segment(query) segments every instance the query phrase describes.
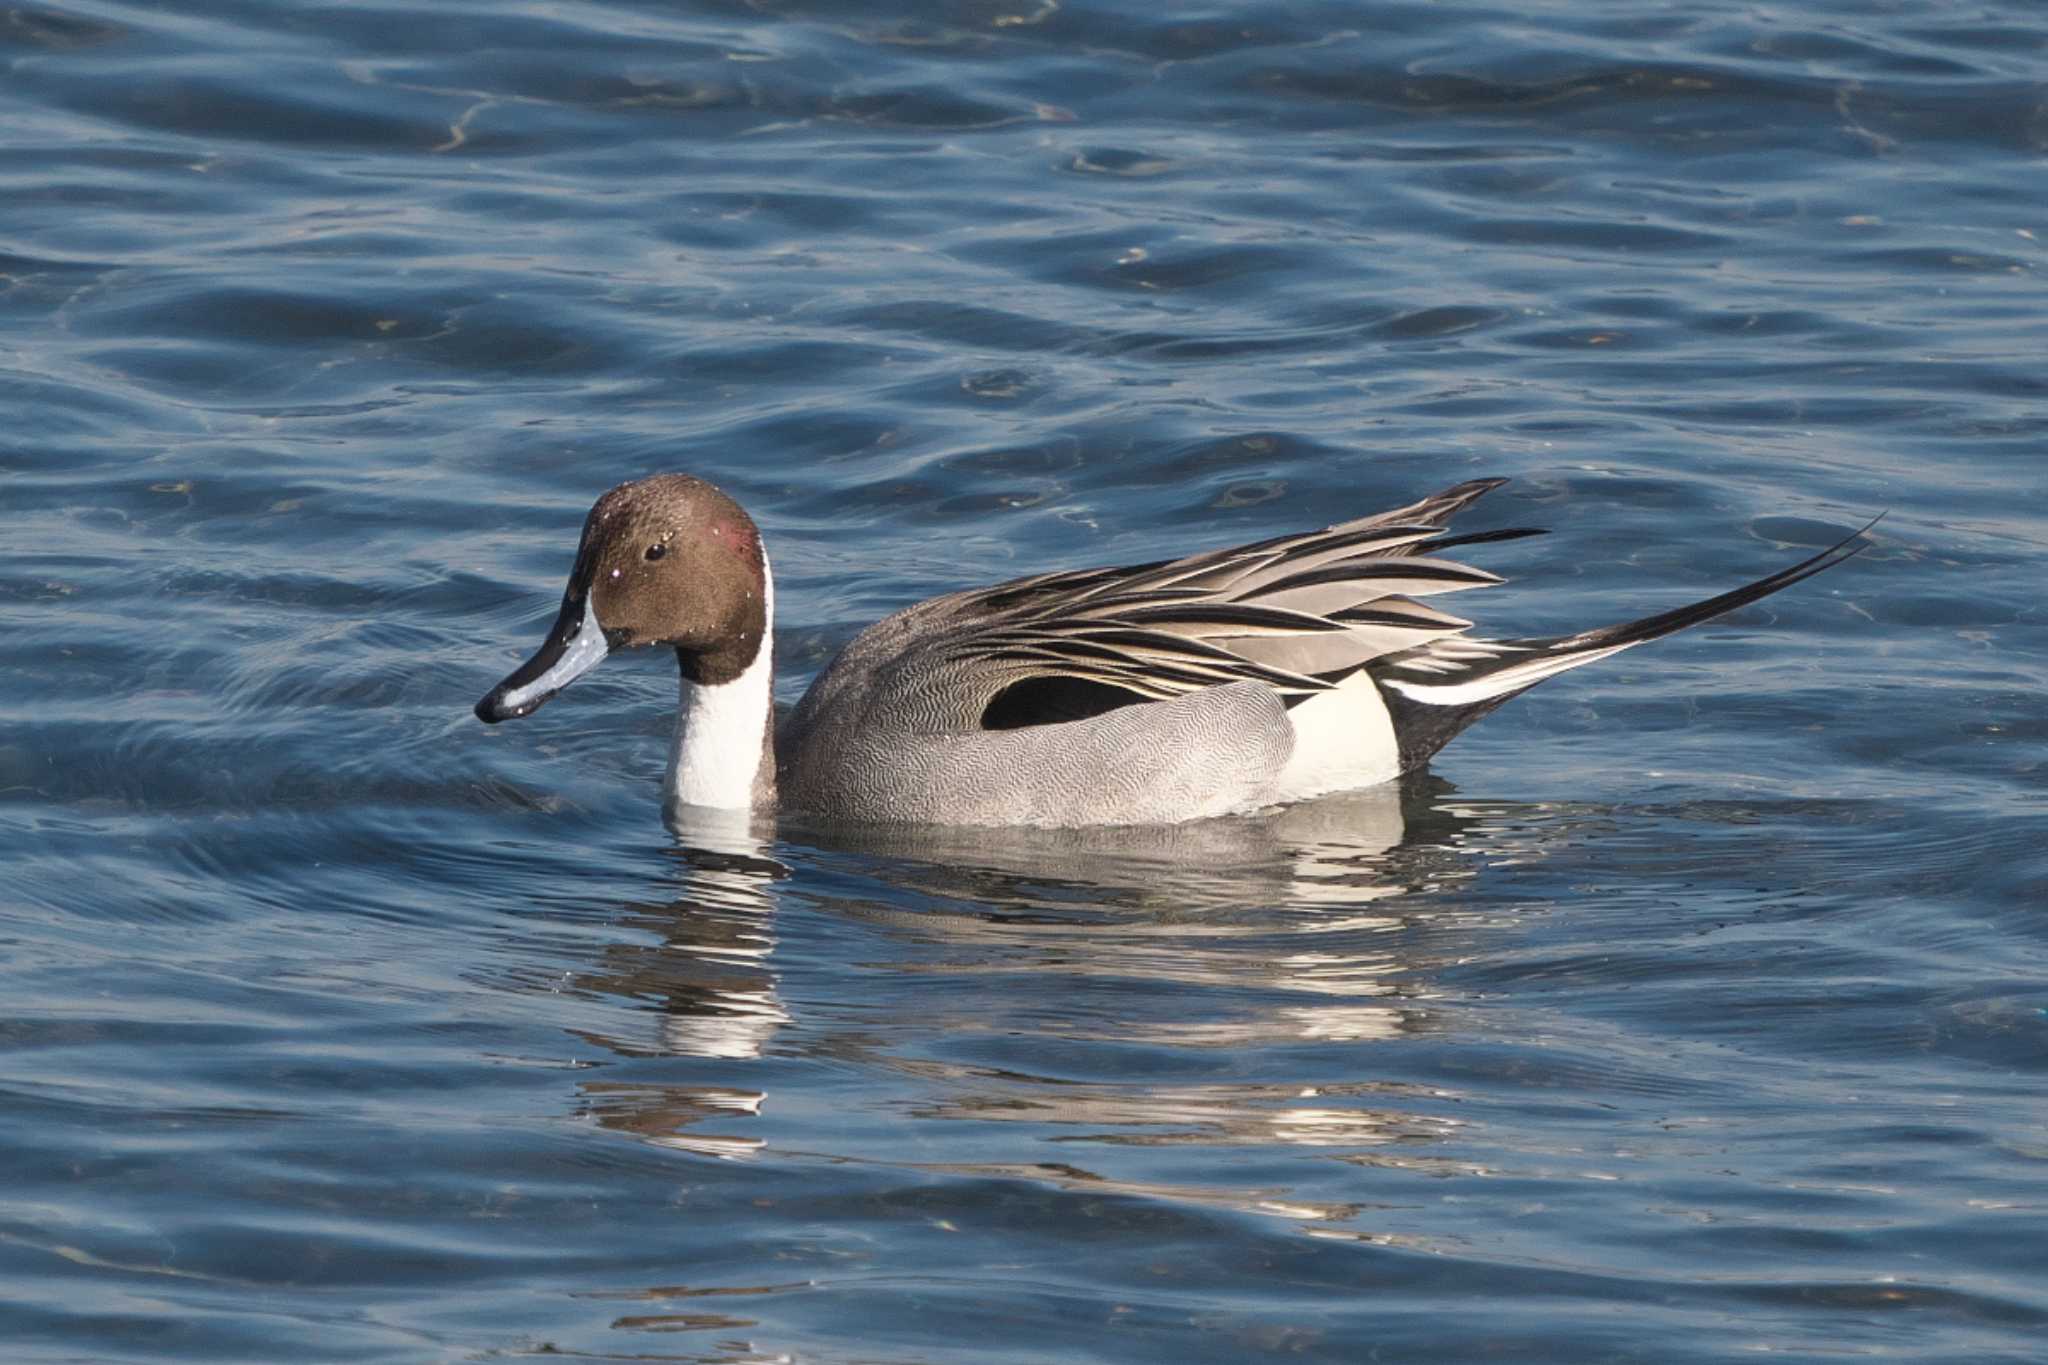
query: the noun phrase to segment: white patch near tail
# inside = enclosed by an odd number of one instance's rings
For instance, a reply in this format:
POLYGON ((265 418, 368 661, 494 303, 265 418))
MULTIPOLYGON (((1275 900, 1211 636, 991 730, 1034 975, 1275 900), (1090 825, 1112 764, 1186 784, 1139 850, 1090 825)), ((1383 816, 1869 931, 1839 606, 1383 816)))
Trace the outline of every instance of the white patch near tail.
POLYGON ((1330 792, 1367 787, 1392 780, 1399 775, 1399 754, 1391 718, 1374 682, 1362 670, 1338 686, 1302 701, 1287 712, 1294 731, 1294 750, 1275 783, 1277 801, 1295 801, 1330 792))

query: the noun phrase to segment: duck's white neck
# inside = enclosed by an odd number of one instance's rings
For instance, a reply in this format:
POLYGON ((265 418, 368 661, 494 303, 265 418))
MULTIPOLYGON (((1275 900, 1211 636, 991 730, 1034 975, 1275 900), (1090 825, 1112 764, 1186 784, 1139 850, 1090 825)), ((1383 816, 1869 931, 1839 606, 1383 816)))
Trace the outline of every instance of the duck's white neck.
POLYGON ((667 803, 736 810, 751 807, 767 788, 762 768, 773 761, 767 736, 772 710, 773 579, 764 553, 762 563, 764 628, 757 657, 735 681, 716 685, 701 685, 682 678, 674 743, 665 785, 667 803))

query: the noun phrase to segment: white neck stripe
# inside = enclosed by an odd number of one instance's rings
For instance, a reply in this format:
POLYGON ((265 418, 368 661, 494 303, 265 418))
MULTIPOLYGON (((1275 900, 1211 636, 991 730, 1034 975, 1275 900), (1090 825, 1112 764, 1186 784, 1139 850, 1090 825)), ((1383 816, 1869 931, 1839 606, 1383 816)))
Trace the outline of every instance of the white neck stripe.
POLYGON ((764 551, 762 558, 763 630, 756 656, 736 680, 711 686, 681 680, 677 724, 665 788, 669 803, 727 809, 751 807, 765 752, 765 735, 772 707, 773 577, 764 551))

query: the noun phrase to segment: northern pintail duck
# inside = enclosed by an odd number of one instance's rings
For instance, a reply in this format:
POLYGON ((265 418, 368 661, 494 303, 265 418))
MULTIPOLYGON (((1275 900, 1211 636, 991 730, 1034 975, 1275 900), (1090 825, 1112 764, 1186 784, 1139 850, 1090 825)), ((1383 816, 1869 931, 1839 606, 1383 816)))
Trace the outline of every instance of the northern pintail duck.
POLYGON ((1541 533, 1527 528, 1449 534, 1448 519, 1505 480, 1468 481, 1407 506, 1319 530, 1143 565, 1048 573, 935 597, 868 626, 837 655, 778 729, 771 697, 774 581, 756 524, 736 502, 703 479, 670 473, 624 484, 600 496, 588 517, 558 617, 541 649, 475 706, 486 724, 528 715, 615 649, 666 644, 679 658, 682 697, 665 794, 671 804, 724 808, 782 806, 838 817, 925 823, 1062 826, 1182 822, 1381 783, 1417 767, 1477 718, 1544 679, 1724 614, 1833 566, 1864 548, 1860 532, 1788 568, 1716 597, 1630 622, 1557 638, 1492 640, 1465 634, 1471 623, 1415 599, 1503 582, 1497 575, 1441 557, 1449 549, 1541 533))

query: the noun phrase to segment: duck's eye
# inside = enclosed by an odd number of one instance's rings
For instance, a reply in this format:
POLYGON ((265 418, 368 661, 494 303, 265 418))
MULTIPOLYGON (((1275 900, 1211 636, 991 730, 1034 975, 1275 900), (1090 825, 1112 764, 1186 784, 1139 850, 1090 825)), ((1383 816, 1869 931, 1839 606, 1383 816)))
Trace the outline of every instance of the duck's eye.
POLYGON ((644 558, 649 562, 660 560, 665 556, 667 548, 665 544, 657 543, 648 547, 645 552, 644 558))

